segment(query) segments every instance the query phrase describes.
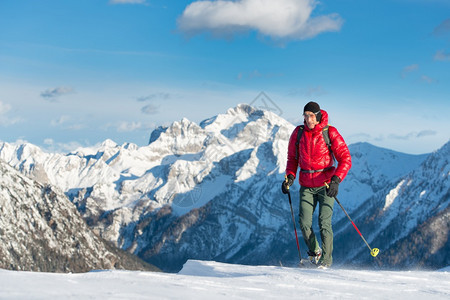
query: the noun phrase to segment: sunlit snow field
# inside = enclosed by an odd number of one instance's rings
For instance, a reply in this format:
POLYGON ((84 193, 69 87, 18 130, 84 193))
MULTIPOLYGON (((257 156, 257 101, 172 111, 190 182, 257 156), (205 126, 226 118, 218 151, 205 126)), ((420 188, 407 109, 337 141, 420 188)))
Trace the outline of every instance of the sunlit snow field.
POLYGON ((292 268, 268 266, 249 266, 226 264, 216 262, 191 260, 187 262, 178 274, 129 271, 96 271, 79 274, 65 274, 24 272, 0 270, 0 299, 7 299, 175 299, 300 299, 450 299, 450 267, 437 271, 388 271, 332 269, 325 270, 292 268))

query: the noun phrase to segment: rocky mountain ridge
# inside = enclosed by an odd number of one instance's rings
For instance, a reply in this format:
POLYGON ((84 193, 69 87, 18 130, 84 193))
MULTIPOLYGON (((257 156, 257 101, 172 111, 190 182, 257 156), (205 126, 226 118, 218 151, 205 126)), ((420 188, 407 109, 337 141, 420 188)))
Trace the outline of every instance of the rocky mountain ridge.
MULTIPOLYGON (((187 259, 204 259, 247 264, 293 264, 298 256, 293 236, 287 197, 280 193, 280 183, 284 177, 287 143, 295 126, 272 112, 242 104, 198 124, 185 119, 175 122, 171 126, 159 128, 152 133, 149 146, 139 147, 133 144, 118 145, 109 139, 98 147, 84 148, 68 154, 46 153, 31 144, 15 145, 4 143, 0 145, 0 158, 34 179, 60 187, 75 205, 91 228, 108 241, 168 271, 177 271, 187 259)), ((410 155, 376 147, 366 143, 349 145, 354 165, 340 188, 339 198, 370 242, 375 242, 384 254, 396 248, 395 244, 433 217, 433 208, 420 200, 426 199, 443 207, 441 213, 448 205, 448 195, 439 198, 427 187, 437 185, 448 189, 448 162, 438 154, 446 151, 445 146, 435 153, 441 159, 426 163, 432 155, 410 155), (407 216, 413 220, 400 232, 382 238, 389 228, 397 226, 391 215, 400 214, 402 209, 395 209, 401 197, 394 197, 396 192, 406 190, 408 176, 438 162, 444 169, 421 177, 421 190, 416 189, 403 196, 418 204, 413 209, 423 213, 407 216), (422 212, 432 209, 430 214, 422 212), (391 200, 393 204, 385 206, 391 200)), ((349 225, 339 207, 335 206, 334 224, 336 261, 370 264, 371 258, 359 237, 349 225)), ((298 214, 298 182, 292 188, 295 213, 298 214)))
POLYGON ((123 269, 146 270, 156 270, 158 269, 116 248, 93 233, 74 206, 61 191, 50 185, 43 185, 32 180, 23 175, 4 162, 0 161, 0 171, 2 175, 0 179, 0 268, 19 270, 51 272, 85 272, 96 269, 123 269))

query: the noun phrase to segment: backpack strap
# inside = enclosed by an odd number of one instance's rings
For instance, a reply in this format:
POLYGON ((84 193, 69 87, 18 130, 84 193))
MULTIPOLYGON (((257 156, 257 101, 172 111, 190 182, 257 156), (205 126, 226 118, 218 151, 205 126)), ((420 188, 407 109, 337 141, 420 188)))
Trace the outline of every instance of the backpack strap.
POLYGON ((327 125, 323 128, 323 132, 322 130, 324 140, 328 148, 330 153, 332 153, 331 145, 331 141, 329 135, 328 128, 329 130, 329 125, 327 125))
POLYGON ((301 137, 303 133, 304 125, 300 125, 297 133, 296 146, 296 154, 295 158, 298 162, 299 156, 299 145, 301 137))
POLYGON ((326 125, 323 129, 323 132, 322 130, 324 140, 328 148, 333 160, 333 165, 336 160, 331 147, 331 141, 329 135, 329 130, 328 132, 329 126, 330 125, 326 125))

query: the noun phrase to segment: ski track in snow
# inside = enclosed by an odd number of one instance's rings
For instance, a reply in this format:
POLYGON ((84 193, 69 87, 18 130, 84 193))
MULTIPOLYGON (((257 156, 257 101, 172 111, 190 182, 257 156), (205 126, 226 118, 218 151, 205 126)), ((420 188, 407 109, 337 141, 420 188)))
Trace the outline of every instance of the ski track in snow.
POLYGON ((0 270, 0 299, 148 299, 255 299, 259 298, 270 299, 290 299, 294 298, 317 299, 450 299, 450 266, 440 271, 384 271, 333 269, 323 270, 265 266, 250 266, 226 264, 208 261, 199 261, 189 260, 178 274, 129 271, 96 271, 78 274, 66 274, 23 272, 0 270))

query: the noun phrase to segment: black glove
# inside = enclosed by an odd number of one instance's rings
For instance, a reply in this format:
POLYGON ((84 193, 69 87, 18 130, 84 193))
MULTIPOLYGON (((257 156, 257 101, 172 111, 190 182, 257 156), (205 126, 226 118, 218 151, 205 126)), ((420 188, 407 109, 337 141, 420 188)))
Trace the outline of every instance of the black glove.
POLYGON ((331 181, 327 190, 327 196, 332 197, 336 197, 338 193, 338 190, 339 184, 341 181, 339 177, 335 175, 333 175, 331 179, 331 181))
POLYGON ((284 194, 290 193, 289 192, 289 188, 294 182, 295 177, 291 174, 290 173, 282 183, 281 189, 284 194))

